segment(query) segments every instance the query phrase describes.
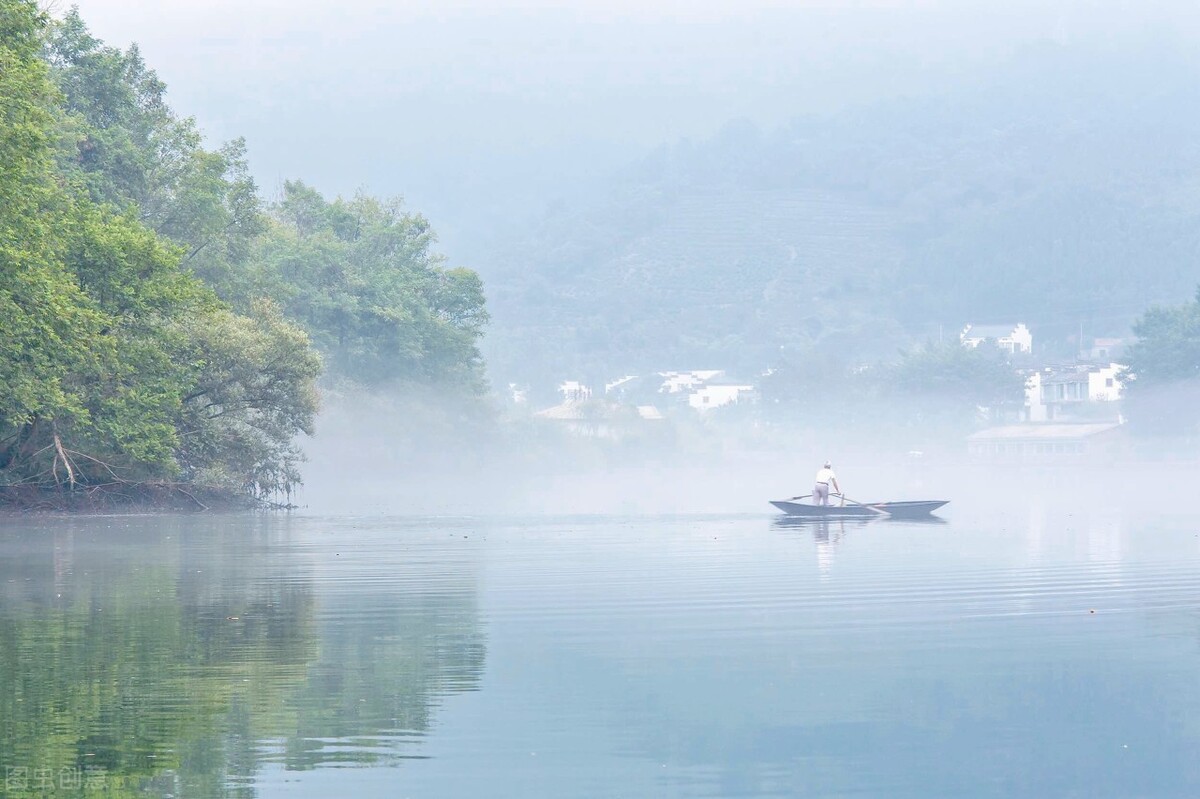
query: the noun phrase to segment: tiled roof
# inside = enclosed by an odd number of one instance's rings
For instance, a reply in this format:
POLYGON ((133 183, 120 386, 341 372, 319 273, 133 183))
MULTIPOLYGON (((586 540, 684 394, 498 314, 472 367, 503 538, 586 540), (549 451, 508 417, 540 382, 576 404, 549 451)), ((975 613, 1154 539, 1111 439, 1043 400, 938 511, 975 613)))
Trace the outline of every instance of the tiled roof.
POLYGON ((1074 440, 1085 438, 1112 430, 1120 426, 1117 422, 1106 423, 1022 424, 991 428, 977 432, 967 437, 971 440, 1039 440, 1043 439, 1074 440))

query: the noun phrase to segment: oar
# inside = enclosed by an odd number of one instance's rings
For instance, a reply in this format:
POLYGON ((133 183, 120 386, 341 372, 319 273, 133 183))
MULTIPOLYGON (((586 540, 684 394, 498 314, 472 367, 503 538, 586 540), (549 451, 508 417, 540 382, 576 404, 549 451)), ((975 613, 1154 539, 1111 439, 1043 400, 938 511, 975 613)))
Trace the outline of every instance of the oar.
POLYGON ((842 494, 837 494, 842 498, 843 502, 848 501, 855 505, 866 508, 880 515, 888 515, 886 512, 874 506, 865 504, 851 499, 842 494))
POLYGON ((811 493, 810 495, 806 495, 791 497, 784 501, 794 501, 803 499, 811 497, 811 493))

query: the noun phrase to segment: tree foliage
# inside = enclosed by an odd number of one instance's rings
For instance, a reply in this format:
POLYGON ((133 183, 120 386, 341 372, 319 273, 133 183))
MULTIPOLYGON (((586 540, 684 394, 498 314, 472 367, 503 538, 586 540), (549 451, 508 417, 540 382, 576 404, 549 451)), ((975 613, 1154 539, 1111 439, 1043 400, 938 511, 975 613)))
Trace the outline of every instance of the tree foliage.
POLYGON ((762 379, 763 400, 769 418, 777 422, 790 422, 847 436, 861 435, 876 443, 880 437, 904 432, 928 436, 951 432, 956 437, 984 423, 1011 418, 1023 403, 1025 377, 1007 353, 991 344, 969 349, 958 343, 927 343, 920 347, 902 351, 892 360, 872 364, 854 363, 833 353, 817 351, 806 358, 796 358, 762 379))
POLYGON ((194 118, 177 118, 165 101, 166 85, 147 67, 136 46, 122 53, 91 36, 75 8, 50 27, 46 50, 52 74, 63 96, 56 155, 62 172, 84 188, 93 200, 133 211, 147 227, 183 247, 182 265, 211 285, 224 300, 240 295, 242 271, 264 221, 256 187, 248 172, 243 140, 235 140, 216 150, 207 150, 194 118))
POLYGON ((1138 340, 1127 350, 1126 403, 1134 431, 1152 434, 1194 434, 1200 431, 1200 289, 1194 300, 1177 306, 1155 306, 1146 311, 1133 327, 1138 340))
POLYGON ((1178 306, 1155 306, 1146 311, 1133 327, 1138 341, 1129 348, 1126 357, 1133 382, 1140 388, 1200 378, 1200 289, 1194 300, 1178 306))
POLYGON ((283 318, 277 306, 267 301, 257 301, 246 317, 221 308, 178 324, 182 348, 176 357, 194 365, 193 381, 181 404, 179 462, 186 477, 204 483, 240 481, 244 490, 259 495, 298 484, 301 455, 292 440, 297 431, 312 434, 318 399, 314 382, 321 369, 320 357, 310 348, 308 335, 283 318))
POLYGON ((432 248, 435 238, 426 219, 370 197, 328 201, 302 183, 288 183, 281 201, 267 211, 248 172, 243 141, 207 149, 194 119, 177 117, 165 101, 165 87, 134 46, 123 52, 91 36, 76 10, 52 22, 29 0, 0 0, 0 322, 0 484, 95 490, 105 486, 201 484, 262 496, 291 490, 299 481, 297 433, 313 433, 322 350, 333 374, 374 385, 400 381, 457 390, 459 396, 477 398, 484 384, 477 343, 487 318, 479 278, 468 270, 448 268, 432 248))
POLYGON ((207 190, 192 177, 170 186, 153 178, 168 159, 154 137, 174 124, 161 104, 161 87, 133 52, 119 57, 90 39, 73 13, 56 30, 47 67, 42 42, 49 23, 28 0, 0 0, 0 316, 6 333, 0 340, 0 483, 89 489, 177 479, 206 480, 259 495, 288 490, 297 480, 292 436, 311 429, 319 362, 304 333, 265 306, 239 317, 181 263, 188 258, 188 237, 170 238, 148 226, 144 209, 167 197, 184 218, 199 218, 181 199, 207 190), (64 138, 78 144, 75 159, 63 158, 64 138), (52 74, 64 86, 61 95, 51 83, 52 74))
POLYGON ((436 238, 426 218, 405 211, 399 201, 384 202, 365 195, 329 201, 301 182, 286 182, 281 200, 271 209, 271 223, 258 245, 255 261, 256 293, 278 298, 288 317, 297 320, 312 336, 334 373, 372 386, 401 381, 435 384, 474 393, 483 389, 482 364, 477 345, 487 319, 481 282, 473 271, 446 267, 443 258, 431 250, 436 238))
POLYGON ((1024 394, 1024 379, 1003 350, 986 342, 974 348, 966 347, 957 342, 936 344, 931 342, 920 348, 903 352, 899 361, 889 371, 889 382, 903 395, 939 399, 959 404, 998 409, 1021 404, 1024 394))

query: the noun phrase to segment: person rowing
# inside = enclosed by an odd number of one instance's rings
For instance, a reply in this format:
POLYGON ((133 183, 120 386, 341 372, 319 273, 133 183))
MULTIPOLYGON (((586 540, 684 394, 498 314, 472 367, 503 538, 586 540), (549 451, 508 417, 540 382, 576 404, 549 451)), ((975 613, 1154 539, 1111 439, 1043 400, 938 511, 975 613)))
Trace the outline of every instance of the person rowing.
POLYGON ((817 473, 814 488, 812 493, 814 504, 820 506, 828 505, 829 489, 831 483, 836 493, 840 494, 841 490, 838 483, 830 462, 826 461, 823 466, 817 473))

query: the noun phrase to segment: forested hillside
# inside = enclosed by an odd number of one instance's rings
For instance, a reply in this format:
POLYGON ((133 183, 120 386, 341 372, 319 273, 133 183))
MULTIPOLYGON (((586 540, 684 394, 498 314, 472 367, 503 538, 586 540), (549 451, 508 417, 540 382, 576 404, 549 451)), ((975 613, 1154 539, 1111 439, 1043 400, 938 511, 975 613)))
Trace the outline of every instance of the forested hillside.
POLYGON ((633 166, 590 200, 559 205, 509 257, 499 258, 486 275, 495 322, 488 353, 496 375, 543 379, 571 370, 610 372, 651 368, 727 368, 757 370, 822 351, 855 361, 895 356, 896 348, 955 334, 964 322, 1026 321, 1043 346, 1068 348, 1067 337, 1122 334, 1147 304, 1192 293, 1200 244, 1200 74, 1192 56, 1164 51, 1122 61, 1083 58, 1050 46, 1026 51, 969 91, 933 97, 900 98, 827 117, 805 117, 774 131, 736 123, 712 140, 666 147, 633 166))
POLYGON ((480 284, 472 272, 444 267, 427 221, 396 203, 366 197, 329 201, 300 183, 289 183, 278 203, 265 203, 250 178, 240 140, 208 150, 194 119, 177 117, 165 101, 165 87, 134 48, 124 53, 93 39, 75 11, 53 23, 28 0, 0 0, 0 324, 0 482, 6 498, 35 502, 48 488, 59 497, 136 499, 178 492, 203 506, 195 491, 262 496, 290 492, 299 480, 297 434, 313 432, 319 377, 378 387, 435 386, 453 396, 478 397, 483 390, 482 363, 476 345, 486 318, 480 284))

